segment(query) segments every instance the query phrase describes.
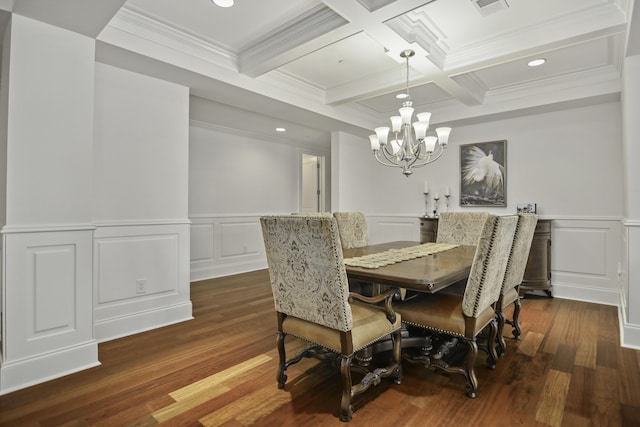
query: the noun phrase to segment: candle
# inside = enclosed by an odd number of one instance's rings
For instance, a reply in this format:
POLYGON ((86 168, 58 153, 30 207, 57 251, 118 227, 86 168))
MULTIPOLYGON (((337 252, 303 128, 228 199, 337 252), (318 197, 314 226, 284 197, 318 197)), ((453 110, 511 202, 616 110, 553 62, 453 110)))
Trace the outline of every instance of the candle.
POLYGON ((445 197, 451 196, 450 195, 450 188, 448 185, 445 189, 445 197))
POLYGON ((434 199, 439 199, 439 195, 437 191, 434 196, 434 199))
POLYGON ((424 184, 424 194, 428 194, 429 192, 429 188, 428 181, 425 181, 424 184))

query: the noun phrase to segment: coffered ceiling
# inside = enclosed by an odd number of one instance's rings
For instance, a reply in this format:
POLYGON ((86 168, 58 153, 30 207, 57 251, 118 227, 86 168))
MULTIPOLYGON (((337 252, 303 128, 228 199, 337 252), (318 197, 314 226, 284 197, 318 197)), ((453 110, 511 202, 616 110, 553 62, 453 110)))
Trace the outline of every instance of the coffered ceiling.
MULTIPOLYGON (((406 70, 400 52, 408 47, 417 53, 410 59, 410 95, 417 111, 432 111, 432 123, 457 124, 619 98, 621 65, 627 38, 631 0, 237 0, 233 8, 220 8, 208 0, 100 0, 102 12, 78 10, 78 15, 67 18, 72 22, 92 13, 98 42, 97 60, 190 86, 193 96, 192 119, 259 133, 272 133, 276 123, 289 128, 289 138, 305 141, 328 140, 328 131, 343 130, 364 136, 395 113, 401 102, 394 96, 405 88, 406 70), (528 60, 541 57, 548 61, 535 69, 527 66, 528 60), (99 24, 109 16, 107 25, 99 24)), ((43 0, 15 0, 25 9, 48 3, 43 0)), ((88 0, 63 0, 69 8, 88 0)))

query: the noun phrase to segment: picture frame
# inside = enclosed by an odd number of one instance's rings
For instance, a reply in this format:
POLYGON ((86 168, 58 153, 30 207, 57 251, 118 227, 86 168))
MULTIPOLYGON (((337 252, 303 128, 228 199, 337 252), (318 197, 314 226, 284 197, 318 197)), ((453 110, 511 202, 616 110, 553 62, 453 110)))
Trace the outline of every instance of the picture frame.
POLYGON ((506 149, 506 140, 493 141, 460 145, 460 207, 478 206, 506 207, 506 192, 507 170, 506 160, 507 156, 506 149))

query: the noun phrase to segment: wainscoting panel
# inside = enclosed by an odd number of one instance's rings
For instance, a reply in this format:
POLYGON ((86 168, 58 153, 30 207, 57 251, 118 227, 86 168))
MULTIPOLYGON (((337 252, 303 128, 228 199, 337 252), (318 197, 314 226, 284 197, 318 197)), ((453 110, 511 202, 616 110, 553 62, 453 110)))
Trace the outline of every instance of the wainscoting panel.
POLYGON ((99 307, 116 304, 123 300, 160 294, 170 292, 177 293, 179 284, 179 234, 169 234, 167 235, 143 235, 96 239, 96 255, 99 267, 97 274, 97 303, 99 307))
POLYGON ((621 233, 621 221, 604 219, 600 220, 582 219, 555 219, 552 224, 551 250, 552 262, 552 277, 553 295, 559 297, 606 304, 611 305, 618 305, 620 301, 620 294, 619 269, 622 262, 620 245, 621 233))
POLYGON ((263 249, 263 243, 260 224, 254 220, 242 221, 221 223, 219 227, 220 229, 220 256, 223 260, 246 256, 257 256, 263 249))
POLYGON ((367 215, 367 222, 369 227, 370 241, 375 244, 401 240, 420 242, 420 232, 418 215, 410 217, 398 216, 399 217, 381 216, 375 216, 367 215))
POLYGON ((191 248, 191 262, 213 262, 214 258, 214 228, 213 224, 193 224, 191 227, 191 238, 190 242, 191 248))
MULTIPOLYGON (((622 227, 619 219, 611 218, 562 218, 544 217, 553 220, 551 255, 553 296, 610 305, 620 305, 620 283, 618 272, 621 261, 621 250, 620 246, 622 227)), ((267 268, 258 216, 203 216, 192 216, 191 239, 197 242, 198 253, 194 253, 191 260, 191 281, 200 280, 267 268), (209 248, 213 248, 213 256, 209 256, 209 248)), ((386 216, 367 215, 370 237, 370 241, 374 244, 397 240, 419 241, 419 215, 395 216, 386 216)))
POLYGON ((78 285, 75 275, 76 244, 68 245, 36 246, 27 248, 27 301, 34 302, 26 307, 26 316, 28 321, 27 332, 27 339, 31 341, 55 334, 69 332, 76 328, 76 316, 74 304, 78 285))
POLYGON ((191 304, 189 296, 189 223, 180 224, 160 224, 102 225, 97 227, 94 245, 95 330, 98 341, 103 341, 163 326, 192 318, 191 304))
POLYGON ((35 229, 18 229, 4 228, 3 233, 3 252, 7 254, 4 263, 3 288, 3 300, 12 302, 3 306, 2 317, 2 359, 0 369, 0 394, 93 366, 98 365, 97 346, 93 331, 92 275, 92 250, 93 226, 67 226, 63 228, 35 229))
POLYGON ((259 217, 246 215, 232 216, 200 215, 191 217, 191 236, 193 252, 191 258, 191 280, 194 281, 234 274, 266 268, 266 261, 259 217))

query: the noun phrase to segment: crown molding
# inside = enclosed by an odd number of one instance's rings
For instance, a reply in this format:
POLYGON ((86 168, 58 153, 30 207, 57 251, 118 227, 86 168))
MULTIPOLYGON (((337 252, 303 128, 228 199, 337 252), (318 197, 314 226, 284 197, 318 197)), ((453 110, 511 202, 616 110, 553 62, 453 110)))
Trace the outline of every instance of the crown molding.
POLYGON ((320 37, 348 24, 348 21, 325 5, 321 4, 309 10, 266 35, 259 41, 243 48, 239 54, 239 69, 241 73, 254 77, 276 68, 270 64, 275 62, 280 65, 278 57, 285 54, 290 55, 294 54, 295 49, 309 42, 318 43, 320 37))
POLYGON ((564 45, 567 40, 572 40, 577 44, 585 41, 625 33, 625 14, 614 5, 607 3, 587 10, 581 13, 572 13, 548 22, 522 27, 515 31, 496 34, 490 38, 477 41, 471 44, 450 50, 447 54, 445 68, 454 74, 456 69, 463 69, 472 64, 476 66, 484 64, 490 65, 494 63, 496 58, 508 56, 516 53, 520 56, 529 56, 545 50, 553 49, 558 40, 562 40, 564 45))
MULTIPOLYGON (((130 6, 124 6, 110 22, 106 28, 108 30, 118 30, 138 38, 149 41, 188 56, 192 56, 227 69, 237 71, 237 57, 230 49, 218 43, 204 39, 176 26, 165 23, 152 16, 147 14, 140 10, 130 6)), ((97 39, 108 43, 108 40, 103 40, 102 34, 97 39)))
POLYGON ((409 43, 416 43, 429 54, 428 59, 440 69, 444 68, 445 61, 448 48, 444 40, 445 36, 438 28, 434 21, 423 11, 412 11, 386 22, 389 27, 403 38, 409 43))

